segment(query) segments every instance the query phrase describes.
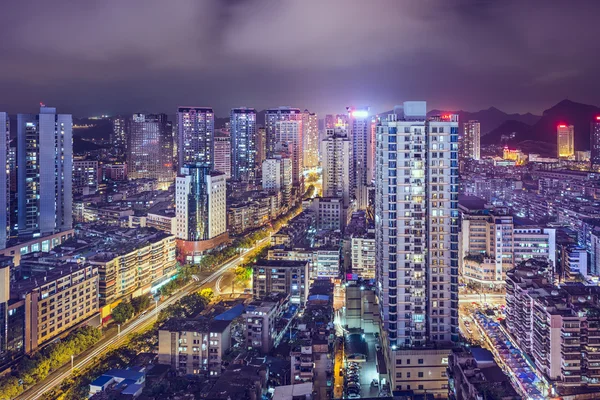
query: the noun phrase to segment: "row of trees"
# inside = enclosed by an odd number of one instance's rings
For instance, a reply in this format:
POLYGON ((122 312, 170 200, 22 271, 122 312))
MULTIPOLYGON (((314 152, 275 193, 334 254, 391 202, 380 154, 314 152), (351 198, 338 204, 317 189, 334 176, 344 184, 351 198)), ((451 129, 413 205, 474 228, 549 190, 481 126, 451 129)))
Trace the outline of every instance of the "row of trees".
POLYGON ((118 304, 112 311, 112 318, 116 323, 121 324, 128 320, 135 315, 136 315, 147 309, 152 303, 151 297, 147 295, 143 295, 131 299, 131 301, 125 300, 118 304))
POLYGON ((99 341, 101 337, 101 331, 96 328, 87 326, 76 330, 69 334, 64 340, 48 345, 32 356, 27 356, 22 359, 16 370, 13 374, 5 376, 0 379, 0 399, 11 399, 19 395, 30 386, 45 379, 49 374, 70 360, 72 355, 76 355, 81 353, 91 347, 99 341))

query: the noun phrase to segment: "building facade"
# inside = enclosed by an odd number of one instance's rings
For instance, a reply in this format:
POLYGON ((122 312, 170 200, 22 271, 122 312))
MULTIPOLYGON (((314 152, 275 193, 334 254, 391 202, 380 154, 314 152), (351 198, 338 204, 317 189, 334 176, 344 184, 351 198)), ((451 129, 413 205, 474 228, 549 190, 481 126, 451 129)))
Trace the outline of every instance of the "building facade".
POLYGON ((177 142, 178 164, 178 169, 190 164, 200 163, 214 166, 214 113, 212 107, 179 107, 177 112, 178 116, 177 130, 178 138, 177 142))
POLYGON ((72 116, 65 114, 56 114, 56 108, 41 106, 39 115, 19 114, 17 118, 18 122, 17 129, 18 203, 18 219, 19 235, 27 236, 32 235, 45 235, 67 230, 72 228, 72 184, 73 162, 72 131, 72 116))
MULTIPOLYGON (((376 243, 377 286, 380 304, 382 308, 384 348, 388 348, 389 365, 395 366, 397 361, 408 355, 430 354, 429 346, 435 343, 438 347, 458 341, 458 119, 455 115, 426 118, 426 102, 404 102, 403 114, 396 113, 388 115, 377 128, 375 239, 376 243)), ((424 382, 427 393, 447 393, 439 381, 424 382)), ((448 359, 434 349, 431 357, 436 357, 436 368, 446 368, 441 364, 448 359)), ((392 388, 404 386, 405 378, 393 380, 392 388)))
POLYGON ((261 299, 266 297, 271 294, 279 293, 285 295, 290 295, 290 303, 304 305, 308 294, 309 261, 269 260, 262 259, 257 261, 253 267, 253 297, 256 299, 261 299))
POLYGON ((226 188, 225 173, 210 171, 209 167, 197 164, 181 168, 181 175, 176 178, 176 202, 177 236, 182 254, 189 261, 199 261, 202 252, 222 244, 227 240, 226 188))
POLYGON ((461 140, 459 140, 459 159, 462 161, 470 159, 475 160, 480 160, 480 122, 475 120, 471 120, 463 124, 463 132, 461 140))
POLYGON ((574 142, 574 125, 559 124, 557 128, 557 158, 569 158, 573 157, 575 153, 574 142))
POLYGON ((316 168, 319 164, 319 160, 318 156, 319 152, 319 141, 318 118, 317 113, 311 113, 305 109, 302 115, 303 139, 304 142, 303 146, 304 154, 304 168, 316 168))
POLYGON ((292 163, 291 159, 276 155, 273 158, 265 159, 262 165, 262 189, 269 191, 280 192, 282 196, 282 204, 287 208, 291 203, 292 179, 292 163))
POLYGON ((354 160, 353 162, 352 143, 346 133, 338 128, 338 131, 328 135, 321 143, 323 191, 323 197, 337 197, 343 200, 344 206, 348 207, 350 203, 354 198, 355 191, 352 181, 354 160))
POLYGON ((352 180, 356 196, 358 209, 366 209, 368 206, 368 187, 371 183, 368 178, 368 169, 369 171, 368 160, 371 159, 369 152, 373 147, 371 143, 371 119, 369 115, 369 107, 356 108, 354 107, 347 107, 348 115, 350 136, 352 140, 352 155, 353 165, 352 170, 354 175, 352 180))
POLYGON ((596 116, 591 123, 590 136, 590 152, 591 164, 592 168, 597 170, 600 166, 600 116, 596 116))
POLYGON ((172 181, 174 176, 173 165, 173 143, 172 124, 168 119, 167 114, 134 114, 128 121, 128 130, 127 158, 128 178, 133 179, 148 178, 155 179, 159 182, 163 183, 163 187, 168 186, 172 181))
POLYGON ((256 111, 252 108, 235 108, 231 110, 230 117, 230 129, 232 158, 231 162, 232 178, 236 180, 254 185, 256 178, 255 174, 256 170, 257 135, 256 126, 256 111))
POLYGON ((214 154, 215 158, 214 163, 214 169, 225 174, 226 179, 230 179, 232 177, 231 173, 232 163, 231 138, 229 135, 221 133, 215 133, 214 144, 214 154))
POLYGON ((293 108, 285 106, 276 108, 268 109, 265 112, 265 118, 266 154, 266 158, 270 157, 276 152, 277 136, 276 129, 278 121, 295 121, 299 123, 302 130, 302 112, 297 108, 293 108))

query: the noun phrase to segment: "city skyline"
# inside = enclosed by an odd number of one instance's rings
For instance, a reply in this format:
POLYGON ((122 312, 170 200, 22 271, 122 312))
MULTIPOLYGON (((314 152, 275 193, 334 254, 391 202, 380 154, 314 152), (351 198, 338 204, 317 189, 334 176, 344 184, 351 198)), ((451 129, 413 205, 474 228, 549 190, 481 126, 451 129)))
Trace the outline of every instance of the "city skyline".
POLYGON ((32 106, 42 100, 74 115, 110 114, 146 111, 155 112, 172 110, 179 104, 212 104, 218 116, 225 116, 230 108, 243 103, 259 110, 285 103, 305 107, 322 114, 340 112, 336 104, 368 104, 376 111, 390 110, 398 97, 427 99, 432 108, 459 110, 493 105, 508 112, 541 112, 549 99, 557 101, 568 96, 584 102, 600 104, 600 91, 592 75, 600 61, 594 54, 594 15, 600 4, 588 0, 583 7, 540 2, 479 2, 464 0, 439 8, 432 2, 399 5, 394 1, 354 2, 350 8, 335 2, 293 2, 286 5, 257 1, 209 2, 201 6, 185 1, 176 10, 163 2, 145 3, 141 13, 140 3, 119 4, 119 13, 114 13, 115 3, 108 2, 95 6, 92 19, 86 6, 62 2, 35 4, 36 12, 33 16, 27 2, 10 3, 2 8, 8 22, 1 27, 0 34, 14 39, 0 44, 6 62, 0 68, 0 83, 4 88, 0 108, 10 113, 35 111, 32 106), (362 22, 364 29, 346 32, 331 21, 362 22), (363 51, 363 57, 355 57, 338 43, 350 43, 363 51), (311 35, 299 34, 305 19, 311 20, 311 35), (246 46, 248 39, 258 43, 270 40, 271 46, 246 46), (157 24, 166 27, 167 34, 148 28, 157 24), (410 40, 389 40, 403 35, 410 40), (191 47, 177 44, 195 42, 191 47), (365 19, 364 14, 378 17, 365 19))

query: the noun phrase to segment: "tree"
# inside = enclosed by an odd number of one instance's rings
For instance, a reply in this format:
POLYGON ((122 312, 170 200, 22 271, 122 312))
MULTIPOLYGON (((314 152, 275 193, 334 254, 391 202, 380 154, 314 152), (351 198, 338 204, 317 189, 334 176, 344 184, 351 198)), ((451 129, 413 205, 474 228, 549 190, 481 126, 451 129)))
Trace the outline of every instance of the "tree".
POLYGON ((244 266, 239 266, 235 268, 235 284, 241 285, 245 285, 252 277, 252 273, 253 271, 251 266, 250 265, 246 265, 244 266))
POLYGON ((136 297, 131 300, 131 304, 134 310, 134 313, 137 314, 147 309, 151 304, 151 299, 148 295, 144 295, 142 296, 136 297))
POLYGON ((132 317, 134 313, 134 309, 130 302, 126 301, 123 301, 116 306, 112 311, 112 317, 114 321, 120 324, 123 323, 132 317))
POLYGON ((206 289, 202 289, 199 294, 205 299, 207 305, 213 298, 214 296, 214 293, 212 289, 210 288, 204 288, 206 289))

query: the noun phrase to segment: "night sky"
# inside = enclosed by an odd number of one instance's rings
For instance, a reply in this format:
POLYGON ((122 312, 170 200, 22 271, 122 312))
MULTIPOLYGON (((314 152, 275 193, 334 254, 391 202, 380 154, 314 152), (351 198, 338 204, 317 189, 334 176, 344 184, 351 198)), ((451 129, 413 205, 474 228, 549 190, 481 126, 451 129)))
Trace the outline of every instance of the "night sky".
POLYGON ((370 105, 375 112, 384 111, 405 100, 428 100, 430 108, 477 110, 494 106, 508 112, 539 112, 565 98, 600 106, 600 1, 503 1, 313 0, 153 0, 53 1, 1 0, 0 13, 0 112, 33 112, 40 101, 77 116, 137 111, 174 113, 178 105, 213 106, 218 116, 226 116, 231 107, 245 105, 259 109, 281 105, 298 106, 322 113, 343 112, 346 105, 370 105))

